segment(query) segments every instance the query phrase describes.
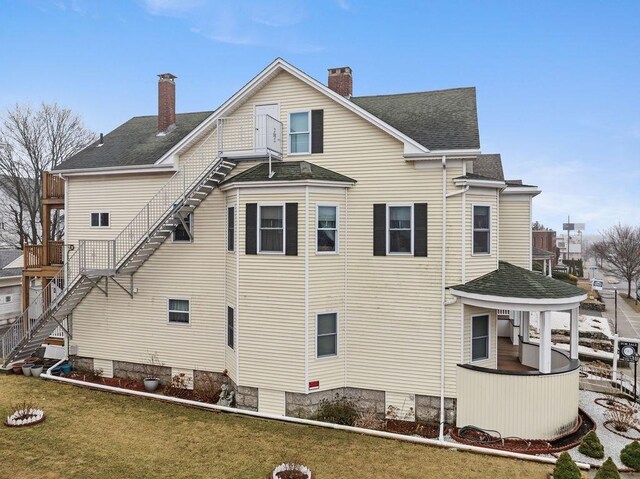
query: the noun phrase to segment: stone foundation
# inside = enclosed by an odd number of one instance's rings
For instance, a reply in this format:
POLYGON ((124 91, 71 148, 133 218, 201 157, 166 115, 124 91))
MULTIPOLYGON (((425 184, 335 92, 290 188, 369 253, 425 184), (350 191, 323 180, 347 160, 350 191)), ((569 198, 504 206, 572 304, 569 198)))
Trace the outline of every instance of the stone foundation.
POLYGON ((236 386, 236 408, 254 411, 258 412, 258 388, 243 386, 236 386))
MULTIPOLYGON (((430 424, 439 425, 440 419, 440 397, 431 396, 415 395, 416 408, 415 413, 416 421, 424 422, 430 424)), ((454 427, 456 423, 456 398, 445 398, 445 423, 454 427)))
POLYGON ((69 356, 69 360, 74 370, 78 370, 93 371, 94 367, 94 362, 93 358, 88 358, 76 356, 69 356))
POLYGON ((377 417, 384 418, 385 412, 385 392, 383 391, 354 388, 338 388, 329 390, 314 392, 308 394, 285 392, 285 414, 288 416, 307 418, 313 417, 317 413, 320 403, 324 400, 329 401, 335 399, 337 395, 341 397, 346 397, 354 401, 361 408, 368 411, 373 410, 377 417))
POLYGON ((233 391, 237 390, 236 385, 227 375, 222 373, 198 370, 194 370, 194 380, 193 389, 202 389, 207 387, 212 384, 218 384, 227 383, 233 391))
MULTIPOLYGON (((142 382, 145 377, 148 377, 147 371, 150 366, 142 364, 120 361, 113 361, 113 376, 119 378, 127 379, 142 382)), ((158 377, 162 385, 170 384, 172 377, 170 367, 160 366, 153 366, 153 375, 158 377)))

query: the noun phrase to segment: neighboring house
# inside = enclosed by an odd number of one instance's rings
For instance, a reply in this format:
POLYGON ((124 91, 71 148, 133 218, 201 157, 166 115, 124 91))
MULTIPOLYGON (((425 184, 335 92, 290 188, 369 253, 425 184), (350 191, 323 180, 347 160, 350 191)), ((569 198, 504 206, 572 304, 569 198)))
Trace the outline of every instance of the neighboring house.
POLYGON ((545 229, 543 230, 532 230, 533 247, 543 251, 552 253, 551 266, 556 267, 559 254, 556 238, 556 231, 549 229, 545 229))
POLYGON ((556 242, 559 252, 559 257, 561 261, 568 260, 578 260, 582 259, 582 232, 578 231, 570 236, 568 241, 566 235, 557 236, 556 242))
POLYGON ((21 294, 22 262, 22 251, 17 249, 6 249, 2 248, 0 251, 0 332, 2 332, 8 324, 13 322, 22 313, 21 294))
MULTIPOLYGON (((34 195, 39 196, 39 193, 34 191, 35 183, 32 179, 20 179, 19 181, 6 175, 0 175, 0 248, 14 248, 21 245, 19 232, 16 226, 16 216, 21 214, 27 230, 30 230, 30 223, 29 204, 35 204, 32 200, 34 195), (22 203, 22 214, 20 211, 20 200, 22 203)), ((35 211, 34 215, 37 226, 41 225, 39 211, 35 211)))
POLYGON ((474 88, 363 97, 353 96, 350 68, 329 69, 328 87, 278 58, 214 112, 175 114, 175 76, 167 74, 159 76, 159 116, 134 117, 54 170, 65 178, 66 243, 75 246, 63 273, 51 278, 43 294, 57 298, 34 323, 31 338, 5 353, 6 362, 26 356, 58 325, 51 318, 71 317, 69 342, 76 364, 102 369, 107 376, 141 377, 140 367, 155 354, 164 365, 163 380, 182 371, 196 383, 226 372, 240 408, 290 415, 311 415, 321 400, 343 392, 382 415, 393 405, 406 416, 442 424, 472 425, 500 431, 505 436, 550 438, 575 427, 578 414, 577 310, 583 291, 532 271, 531 202, 539 189, 504 179, 499 155, 481 155, 474 88), (571 356, 551 347, 550 310, 571 311, 571 356), (541 343, 529 342, 529 311, 540 312, 541 343), (498 332, 497 310, 509 310, 512 321, 498 332))

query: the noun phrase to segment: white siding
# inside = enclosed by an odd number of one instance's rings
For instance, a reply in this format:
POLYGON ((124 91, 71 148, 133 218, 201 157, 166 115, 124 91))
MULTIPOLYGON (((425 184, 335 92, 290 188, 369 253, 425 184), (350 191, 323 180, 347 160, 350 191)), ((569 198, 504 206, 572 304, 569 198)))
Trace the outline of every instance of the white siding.
POLYGON ((258 412, 277 415, 285 415, 285 392, 283 391, 274 390, 263 388, 258 389, 258 412))
POLYGON ((500 195, 500 259, 526 269, 531 269, 531 246, 532 242, 531 223, 531 201, 529 196, 519 195, 515 196, 509 195, 500 195))

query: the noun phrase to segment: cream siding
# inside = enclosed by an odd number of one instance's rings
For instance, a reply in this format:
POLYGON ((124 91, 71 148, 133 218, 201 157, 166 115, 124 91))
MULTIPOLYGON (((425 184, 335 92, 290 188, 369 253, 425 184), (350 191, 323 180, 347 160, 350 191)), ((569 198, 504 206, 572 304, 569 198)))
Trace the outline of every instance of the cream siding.
POLYGON ((277 415, 285 415, 285 392, 281 391, 264 388, 260 388, 258 391, 258 412, 277 415))
POLYGON ((531 200, 529 196, 521 195, 501 195, 500 200, 500 259, 526 269, 531 269, 531 200))

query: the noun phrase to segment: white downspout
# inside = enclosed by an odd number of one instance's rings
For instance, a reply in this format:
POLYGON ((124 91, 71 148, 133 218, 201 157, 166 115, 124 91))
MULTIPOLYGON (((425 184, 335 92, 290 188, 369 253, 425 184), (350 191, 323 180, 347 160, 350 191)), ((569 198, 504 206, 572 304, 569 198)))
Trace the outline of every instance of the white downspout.
POLYGON ((445 371, 445 306, 446 256, 446 191, 447 185, 446 156, 442 155, 442 225, 441 229, 442 233, 441 242, 441 315, 440 336, 441 334, 440 355, 440 409, 439 432, 439 441, 444 443, 445 397, 445 381, 444 377, 445 371))

